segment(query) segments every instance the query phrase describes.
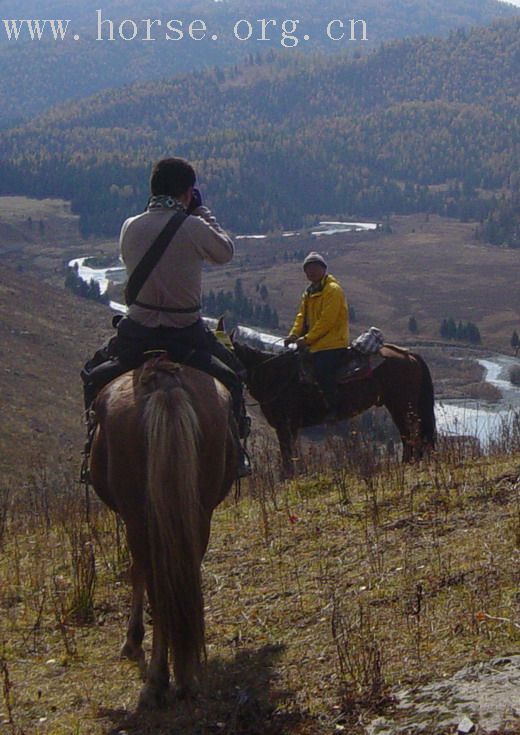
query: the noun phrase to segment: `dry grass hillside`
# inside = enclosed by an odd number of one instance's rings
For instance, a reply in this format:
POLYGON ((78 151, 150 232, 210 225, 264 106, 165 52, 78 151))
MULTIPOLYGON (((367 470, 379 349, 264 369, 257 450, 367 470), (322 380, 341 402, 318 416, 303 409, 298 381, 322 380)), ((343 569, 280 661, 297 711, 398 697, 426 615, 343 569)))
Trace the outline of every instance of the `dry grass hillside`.
POLYGON ((21 270, 34 269, 41 271, 48 271, 48 276, 61 272, 61 268, 64 250, 71 243, 80 240, 78 227, 79 217, 71 213, 70 203, 59 199, 45 199, 39 200, 18 196, 0 197, 0 259, 17 267, 21 270))
MULTIPOLYGON (((0 732, 12 735, 174 735, 327 735, 342 733, 363 735, 365 726, 376 716, 395 716, 394 688, 442 679, 470 663, 520 651, 520 434, 516 420, 490 457, 479 456, 476 446, 463 440, 443 446, 429 462, 406 468, 376 454, 359 434, 304 445, 300 480, 283 484, 277 480, 277 451, 271 436, 258 431, 252 453, 256 471, 237 501, 231 496, 217 511, 204 571, 208 654, 207 678, 199 698, 190 704, 171 702, 165 711, 145 716, 134 711, 141 682, 136 668, 117 658, 128 612, 128 557, 123 531, 115 516, 95 501, 87 522, 83 490, 77 483, 78 460, 83 438, 81 393, 78 372, 84 358, 108 333, 109 312, 103 307, 55 288, 52 269, 35 270, 32 248, 23 255, 33 272, 21 272, 15 256, 0 258, 0 393, 3 407, 0 444, 0 732)), ((439 250, 438 264, 449 256, 449 247, 441 243, 445 222, 433 223, 438 235, 418 253, 410 222, 402 220, 400 232, 347 246, 331 239, 319 244, 352 287, 353 299, 362 315, 382 302, 363 291, 372 274, 381 281, 388 278, 387 304, 398 304, 399 288, 388 285, 399 262, 398 243, 417 258, 416 295, 430 278, 425 264, 439 250)), ((299 263, 271 265, 265 260, 240 273, 246 282, 265 277, 272 299, 283 298, 287 316, 302 285, 299 263)), ((506 314, 515 254, 472 246, 466 226, 454 224, 454 233, 467 232, 467 268, 471 271, 475 252, 491 267, 492 256, 498 258, 497 282, 504 278, 498 303, 506 314)), ((499 733, 520 733, 518 722, 510 713, 499 733)), ((370 317, 394 335, 382 309, 370 317)), ((234 279, 239 271, 220 269, 207 277, 234 279)), ((50 263, 60 263, 60 247, 49 242, 50 263)), ((270 253, 257 245, 243 248, 241 256, 270 253)), ((470 286, 459 287, 466 304, 470 302, 470 286)), ((453 732, 433 725, 427 735, 453 732)))
MULTIPOLYGON (((87 523, 83 494, 66 465, 50 464, 23 484, 4 485, 0 497, 0 679, 0 732, 12 735, 153 735, 298 735, 365 734, 365 728, 375 717, 403 718, 393 699, 396 686, 409 688, 448 677, 468 664, 520 652, 520 444, 517 426, 514 441, 502 445, 500 454, 486 458, 468 454, 463 443, 440 453, 429 462, 408 468, 376 459, 361 442, 330 441, 325 449, 304 454, 302 479, 281 485, 276 479, 274 448, 262 442, 255 447, 256 473, 243 487, 241 499, 228 498, 215 514, 209 551, 203 565, 208 657, 206 679, 196 700, 186 703, 170 698, 165 710, 145 714, 135 711, 141 681, 136 666, 118 659, 129 608, 128 554, 117 518, 95 502, 87 523)), ((520 734, 520 723, 511 706, 496 705, 501 726, 493 735, 520 734)), ((422 735, 452 735, 454 727, 441 727, 433 714, 422 735)), ((144 649, 150 650, 150 617, 144 649)), ((478 712, 463 710, 478 722, 478 712)), ((456 705, 450 715, 462 717, 456 705)))
POLYGON ((80 300, 63 290, 57 290, 40 279, 23 274, 8 267, 0 259, 0 310, 3 316, 0 322, 0 391, 2 406, 2 426, 0 432, 0 468, 3 474, 19 473, 20 469, 31 465, 37 456, 43 457, 58 446, 65 453, 76 453, 81 448, 83 436, 82 417, 82 397, 79 372, 84 360, 103 336, 103 324, 109 325, 109 315, 106 308, 86 300, 80 300))

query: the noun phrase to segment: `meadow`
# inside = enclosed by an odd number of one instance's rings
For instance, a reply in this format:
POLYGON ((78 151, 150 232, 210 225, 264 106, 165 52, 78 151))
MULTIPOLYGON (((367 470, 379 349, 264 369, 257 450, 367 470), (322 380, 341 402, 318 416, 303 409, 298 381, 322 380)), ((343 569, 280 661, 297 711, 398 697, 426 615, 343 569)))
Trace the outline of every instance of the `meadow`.
MULTIPOLYGON (((76 298, 62 288, 66 259, 87 255, 105 256, 117 248, 114 242, 80 239, 76 220, 63 203, 46 201, 33 210, 29 201, 0 201, 1 223, 7 233, 0 249, 0 288, 2 363, 0 390, 5 406, 0 442, 0 732, 12 735, 205 734, 248 735, 318 735, 344 732, 361 735, 372 718, 395 713, 394 688, 439 680, 468 664, 520 651, 520 427, 515 414, 486 457, 467 439, 443 441, 430 461, 404 468, 355 424, 347 436, 303 441, 299 479, 283 484, 278 479, 278 453, 271 433, 255 419, 254 476, 217 509, 204 568, 208 662, 205 684, 192 704, 172 701, 165 711, 145 716, 134 711, 141 683, 138 669, 119 658, 129 607, 128 554, 120 521, 91 496, 89 518, 78 474, 83 434, 79 370, 83 361, 110 332, 110 314, 105 306, 76 298)), ((290 238, 292 249, 322 249, 345 284, 359 317, 352 331, 375 322, 395 341, 405 340, 410 312, 419 320, 419 339, 428 339, 447 310, 481 324, 486 347, 503 346, 516 322, 515 252, 478 245, 473 239, 474 225, 432 218, 395 218, 392 233, 290 238), (402 268, 408 273, 406 294, 399 286, 402 268)), ((288 325, 303 285, 299 260, 284 257, 288 239, 274 236, 265 244, 239 242, 236 264, 205 274, 207 288, 232 287, 238 276, 250 294, 265 282, 271 301, 288 325)), ((482 393, 481 368, 457 352, 433 346, 423 348, 440 396, 482 393)))
MULTIPOLYGON (((255 474, 215 512, 209 550, 203 565, 208 661, 205 681, 195 701, 170 701, 166 710, 147 715, 135 711, 141 681, 136 665, 118 659, 129 608, 128 557, 123 528, 115 515, 90 496, 88 516, 84 490, 77 484, 74 465, 55 459, 34 465, 26 480, 2 485, 0 496, 0 676, 3 684, 0 730, 12 734, 78 735, 176 733, 189 735, 223 732, 227 735, 361 733, 373 717, 394 712, 393 690, 398 686, 413 686, 448 676, 467 664, 520 650, 520 425, 516 416, 487 457, 461 439, 442 443, 429 461, 406 467, 380 452, 356 432, 303 448, 299 479, 282 484, 278 479, 277 454, 269 435, 258 434, 253 448, 255 474)), ((512 722, 500 732, 519 732, 519 721, 512 722)), ((150 650, 149 624, 144 649, 150 650)), ((432 724, 431 733, 445 732, 432 724)))

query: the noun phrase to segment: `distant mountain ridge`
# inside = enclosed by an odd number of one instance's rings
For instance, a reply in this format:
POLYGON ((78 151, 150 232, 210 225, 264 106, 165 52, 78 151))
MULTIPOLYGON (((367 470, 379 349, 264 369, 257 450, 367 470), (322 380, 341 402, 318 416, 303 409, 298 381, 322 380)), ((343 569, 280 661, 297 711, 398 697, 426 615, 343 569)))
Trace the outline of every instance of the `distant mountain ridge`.
POLYGON ((466 218, 485 219, 497 205, 496 191, 515 193, 518 188, 520 121, 520 18, 486 27, 453 32, 447 39, 413 38, 389 43, 356 60, 347 55, 298 57, 275 56, 270 60, 253 60, 237 68, 210 70, 155 83, 152 95, 148 84, 136 85, 55 109, 28 124, 0 135, 0 155, 5 163, 0 192, 71 197, 76 212, 81 213, 83 232, 116 232, 123 218, 146 202, 149 164, 154 157, 175 153, 194 159, 205 191, 218 210, 225 211, 228 225, 238 231, 258 231, 304 224, 308 215, 338 216, 348 214, 379 217, 392 212, 430 211, 466 218))
MULTIPOLYGON (((23 6, 23 18, 71 18, 70 32, 65 41, 9 41, 0 22, 0 97, 7 102, 0 109, 0 127, 9 127, 42 112, 51 106, 136 82, 165 78, 184 71, 199 70, 216 65, 229 65, 270 49, 279 50, 286 56, 294 55, 294 49, 281 49, 279 25, 283 19, 300 19, 298 51, 341 52, 345 50, 361 52, 386 40, 419 34, 444 35, 454 28, 491 23, 492 19, 510 17, 520 13, 520 9, 495 0, 351 0, 346 9, 344 0, 330 0, 325 4, 316 0, 301 0, 296 7, 287 0, 223 0, 219 2, 212 0, 178 0, 174 6, 164 0, 150 4, 141 0, 107 0, 102 9, 102 18, 116 22, 115 41, 96 41, 98 3, 76 3, 27 0, 23 6), (139 27, 138 39, 142 38, 141 19, 168 19, 173 18, 184 20, 184 30, 191 19, 202 18, 221 40, 196 42, 186 38, 179 42, 158 41, 154 43, 118 40, 117 27, 121 19, 135 20, 139 27), (367 20, 368 43, 334 43, 323 33, 327 22, 333 18, 345 19, 354 18, 367 20), (233 23, 240 18, 252 19, 255 39, 259 31, 257 18, 277 18, 278 29, 271 28, 272 41, 240 42, 232 37, 233 23), (305 31, 311 36, 307 44, 301 39, 305 31), (76 43, 71 36, 76 31, 81 38, 76 43)), ((2 5, 2 17, 7 20, 20 17, 19 3, 5 0, 2 5)))

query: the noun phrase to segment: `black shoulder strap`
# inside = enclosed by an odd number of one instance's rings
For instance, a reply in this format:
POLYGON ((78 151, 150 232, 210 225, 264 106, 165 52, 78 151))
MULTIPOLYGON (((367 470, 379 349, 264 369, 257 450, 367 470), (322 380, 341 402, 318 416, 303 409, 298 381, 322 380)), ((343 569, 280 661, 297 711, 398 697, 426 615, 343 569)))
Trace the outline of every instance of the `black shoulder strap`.
POLYGON ((130 276, 125 288, 125 299, 128 306, 132 305, 136 300, 139 293, 144 284, 164 253, 168 245, 177 231, 188 215, 184 211, 180 210, 171 217, 147 251, 130 276))

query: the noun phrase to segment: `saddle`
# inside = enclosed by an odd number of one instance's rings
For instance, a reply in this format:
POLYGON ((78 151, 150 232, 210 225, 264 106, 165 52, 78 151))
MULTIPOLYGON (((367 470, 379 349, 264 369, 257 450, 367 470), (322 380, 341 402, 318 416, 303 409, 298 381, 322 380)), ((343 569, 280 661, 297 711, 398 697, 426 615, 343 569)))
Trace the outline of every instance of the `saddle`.
MULTIPOLYGON (((352 382, 370 378, 375 368, 382 364, 385 358, 380 353, 372 354, 363 353, 353 347, 349 347, 345 349, 345 354, 343 363, 339 368, 336 374, 336 384, 343 385, 352 382)), ((304 385, 318 385, 315 377, 310 353, 306 351, 298 352, 298 371, 300 383, 304 385)))
MULTIPOLYGON (((88 410, 94 399, 103 387, 119 376, 144 364, 148 359, 168 354, 169 359, 175 363, 184 364, 191 354, 193 349, 185 345, 179 344, 170 352, 160 348, 152 349, 137 340, 129 340, 121 336, 118 330, 85 364, 80 373, 84 389, 85 409, 88 410)), ((112 325, 117 329, 121 321, 122 317, 118 315, 112 319, 112 325)))

